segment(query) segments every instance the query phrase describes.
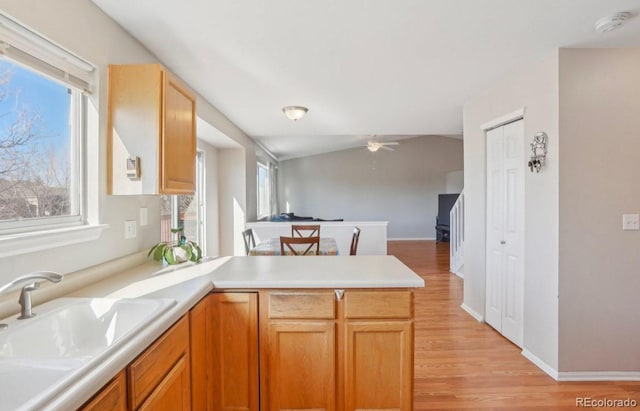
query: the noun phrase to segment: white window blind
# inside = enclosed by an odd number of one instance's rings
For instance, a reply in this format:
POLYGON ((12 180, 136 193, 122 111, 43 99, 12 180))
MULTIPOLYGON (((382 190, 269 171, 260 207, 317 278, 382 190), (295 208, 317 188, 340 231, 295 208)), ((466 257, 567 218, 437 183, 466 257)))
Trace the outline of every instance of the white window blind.
POLYGON ((91 93, 95 68, 92 64, 72 53, 4 14, 0 12, 0 54, 18 63, 35 69, 52 79, 80 90, 85 93, 91 93))

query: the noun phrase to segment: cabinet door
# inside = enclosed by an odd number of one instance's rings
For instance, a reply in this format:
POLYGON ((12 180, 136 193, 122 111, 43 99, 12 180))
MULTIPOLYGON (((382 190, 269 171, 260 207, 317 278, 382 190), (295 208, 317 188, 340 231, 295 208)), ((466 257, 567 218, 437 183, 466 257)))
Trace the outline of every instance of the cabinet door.
POLYGON ((350 321, 345 323, 345 335, 346 343, 344 355, 345 373, 345 410, 412 410, 413 398, 413 322, 409 320, 403 321, 350 321))
POLYGON ((335 338, 335 322, 306 320, 296 321, 284 321, 274 320, 269 323, 268 346, 266 353, 268 357, 267 378, 262 380, 267 383, 265 400, 268 405, 262 409, 271 411, 290 410, 335 410, 336 400, 336 390, 335 373, 336 369, 335 338))
POLYGON ((336 410, 336 306, 334 292, 329 290, 313 291, 284 290, 260 292, 261 390, 261 407, 262 411, 299 410, 336 410))
POLYGON ((211 385, 212 369, 211 334, 213 325, 211 314, 211 307, 212 299, 208 296, 200 301, 189 313, 190 331, 190 347, 192 394, 192 408, 195 410, 212 410, 212 390, 211 385))
POLYGON ((126 381, 125 372, 122 371, 110 382, 93 398, 84 405, 81 409, 83 411, 127 411, 126 381))
POLYGON ((195 97, 169 73, 165 71, 163 107, 163 128, 161 137, 160 152, 161 163, 160 170, 160 192, 164 194, 192 194, 195 190, 195 166, 196 150, 195 123, 196 109, 195 97))
POLYGON ((144 403, 140 406, 139 410, 149 411, 154 410, 186 411, 191 410, 190 395, 189 355, 185 355, 180 359, 151 394, 144 403))
POLYGON ((258 320, 257 293, 215 293, 210 295, 212 316, 211 327, 212 378, 211 379, 213 410, 258 411, 259 380, 258 371, 258 320))

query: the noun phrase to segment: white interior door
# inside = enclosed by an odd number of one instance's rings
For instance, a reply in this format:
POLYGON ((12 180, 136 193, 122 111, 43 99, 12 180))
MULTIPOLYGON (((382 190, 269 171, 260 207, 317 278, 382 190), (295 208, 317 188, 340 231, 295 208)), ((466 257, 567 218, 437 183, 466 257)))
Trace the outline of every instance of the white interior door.
POLYGON ((487 132, 487 233, 486 266, 486 294, 485 321, 517 345, 522 346, 524 299, 524 169, 524 134, 523 119, 487 132))
POLYGON ((487 132, 487 225, 486 276, 485 321, 500 332, 502 328, 503 292, 502 293, 503 263, 503 218, 503 153, 504 129, 500 127, 487 132))

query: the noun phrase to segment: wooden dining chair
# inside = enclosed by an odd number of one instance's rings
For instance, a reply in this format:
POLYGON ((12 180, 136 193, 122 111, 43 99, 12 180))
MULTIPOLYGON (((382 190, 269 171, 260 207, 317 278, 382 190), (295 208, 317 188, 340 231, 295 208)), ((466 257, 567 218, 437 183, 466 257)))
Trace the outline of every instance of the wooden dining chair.
POLYGON ((361 230, 357 227, 354 227, 351 243, 350 248, 350 255, 354 256, 357 252, 358 243, 361 230))
POLYGON ((311 237, 291 237, 281 236, 280 239, 281 251, 281 255, 296 255, 300 256, 313 255, 319 255, 319 248, 320 238, 319 236, 311 237))
POLYGON ((291 225, 291 237, 313 237, 315 236, 320 237, 320 225, 291 225))
POLYGON ((255 247, 255 239, 253 234, 253 230, 251 228, 244 230, 242 233, 243 238, 245 247, 246 255, 249 255, 250 250, 255 247))

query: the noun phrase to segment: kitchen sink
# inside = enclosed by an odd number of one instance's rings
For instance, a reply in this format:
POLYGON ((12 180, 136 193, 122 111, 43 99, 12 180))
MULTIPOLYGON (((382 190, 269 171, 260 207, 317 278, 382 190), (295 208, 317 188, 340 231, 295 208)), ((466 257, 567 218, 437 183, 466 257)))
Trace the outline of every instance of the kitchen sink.
POLYGON ((127 337, 175 303, 173 300, 81 298, 62 298, 33 309, 38 315, 32 319, 11 322, 8 328, 0 333, 0 361, 7 359, 31 359, 35 360, 73 358, 91 358, 125 341, 127 337))
POLYGON ((0 388, 0 396, 4 401, 8 398, 25 398, 21 395, 10 395, 19 392, 26 394, 30 392, 42 394, 90 370, 149 323, 177 303, 170 299, 60 298, 33 308, 37 315, 30 319, 18 320, 14 317, 1 321, 8 324, 7 328, 0 331, 0 378, 3 382, 0 388))

